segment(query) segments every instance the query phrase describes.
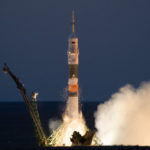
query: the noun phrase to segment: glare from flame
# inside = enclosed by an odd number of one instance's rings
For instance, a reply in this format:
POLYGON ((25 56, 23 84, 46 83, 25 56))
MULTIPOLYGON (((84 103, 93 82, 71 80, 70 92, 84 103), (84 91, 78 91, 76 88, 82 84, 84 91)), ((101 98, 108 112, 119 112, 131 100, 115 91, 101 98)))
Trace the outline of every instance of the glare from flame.
MULTIPOLYGON (((63 115, 62 116, 62 122, 56 130, 54 130, 49 139, 49 145, 54 146, 71 146, 72 144, 71 139, 74 132, 75 131, 79 132, 82 136, 86 133, 88 129, 87 127, 83 116, 81 110, 78 111, 78 97, 69 98, 68 99, 66 103, 66 109, 63 115)), ((55 123, 52 122, 54 121, 51 121, 49 127, 52 124, 56 124, 56 120, 55 119, 55 123)))
POLYGON ((63 123, 54 131, 53 132, 50 138, 51 143, 50 144, 50 145, 55 146, 71 146, 72 144, 71 140, 70 139, 72 136, 74 131, 75 131, 79 132, 82 136, 86 133, 87 129, 86 125, 81 112, 80 112, 78 116, 74 118, 75 117, 70 117, 65 114, 63 116, 63 123))

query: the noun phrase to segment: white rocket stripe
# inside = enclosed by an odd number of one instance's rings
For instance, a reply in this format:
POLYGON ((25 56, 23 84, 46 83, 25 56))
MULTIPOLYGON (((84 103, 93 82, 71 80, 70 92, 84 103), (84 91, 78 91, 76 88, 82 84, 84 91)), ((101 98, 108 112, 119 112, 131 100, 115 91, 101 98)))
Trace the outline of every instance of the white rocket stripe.
POLYGON ((69 85, 73 85, 78 84, 78 78, 74 78, 76 77, 72 78, 69 78, 68 83, 69 85))

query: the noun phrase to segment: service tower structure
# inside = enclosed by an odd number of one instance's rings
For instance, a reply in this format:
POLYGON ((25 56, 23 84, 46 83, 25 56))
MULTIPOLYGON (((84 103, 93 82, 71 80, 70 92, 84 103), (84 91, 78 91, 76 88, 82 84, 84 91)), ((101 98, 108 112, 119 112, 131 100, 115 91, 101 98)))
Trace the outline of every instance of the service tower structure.
POLYGON ((67 50, 68 58, 68 74, 69 72, 68 79, 68 92, 67 109, 67 115, 70 117, 77 117, 79 113, 78 96, 79 98, 78 87, 78 74, 79 54, 78 43, 78 39, 75 33, 75 24, 74 11, 72 11, 72 31, 71 35, 68 40, 68 52, 67 50))

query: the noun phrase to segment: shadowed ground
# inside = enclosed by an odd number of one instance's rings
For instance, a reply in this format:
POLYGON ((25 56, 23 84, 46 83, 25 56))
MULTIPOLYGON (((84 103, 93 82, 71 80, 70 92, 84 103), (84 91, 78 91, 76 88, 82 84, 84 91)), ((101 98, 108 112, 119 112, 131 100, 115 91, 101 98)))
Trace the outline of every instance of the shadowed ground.
POLYGON ((150 148, 150 147, 144 146, 146 147, 134 146, 94 146, 96 147, 92 146, 85 146, 79 147, 81 146, 76 146, 74 147, 50 147, 44 148, 40 147, 42 148, 36 147, 31 147, 33 148, 29 147, 31 148, 27 147, 29 148, 21 147, 15 147, 11 148, 13 147, 8 148, 10 147, 6 148, 6 147, 1 149, 6 150, 28 150, 30 149, 33 150, 31 149, 36 150, 149 150, 150 148))

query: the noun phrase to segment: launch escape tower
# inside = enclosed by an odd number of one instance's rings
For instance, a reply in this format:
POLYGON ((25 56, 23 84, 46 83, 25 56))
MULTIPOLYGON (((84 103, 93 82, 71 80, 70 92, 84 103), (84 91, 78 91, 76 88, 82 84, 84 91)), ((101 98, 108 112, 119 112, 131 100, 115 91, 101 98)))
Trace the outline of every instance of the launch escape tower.
POLYGON ((71 35, 68 40, 68 53, 67 51, 68 57, 68 73, 69 71, 68 80, 68 92, 67 109, 67 115, 70 117, 75 117, 79 114, 78 101, 78 95, 79 97, 78 88, 78 68, 79 60, 78 56, 79 56, 78 42, 78 38, 76 37, 75 30, 75 24, 74 11, 72 11, 72 31, 71 35))

